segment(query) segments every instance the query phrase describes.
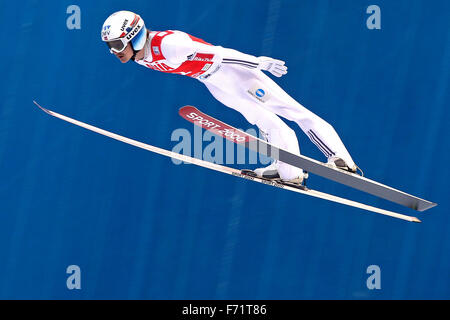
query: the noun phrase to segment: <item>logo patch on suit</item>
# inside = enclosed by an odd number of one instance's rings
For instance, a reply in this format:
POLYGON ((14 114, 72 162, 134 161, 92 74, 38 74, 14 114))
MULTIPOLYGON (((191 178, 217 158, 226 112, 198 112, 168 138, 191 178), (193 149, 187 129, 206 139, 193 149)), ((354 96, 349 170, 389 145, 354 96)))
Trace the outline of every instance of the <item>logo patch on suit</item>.
POLYGON ((255 91, 256 96, 260 97, 261 98, 265 95, 265 91, 263 89, 259 89, 255 91))
POLYGON ((157 46, 153 46, 152 49, 155 55, 160 55, 160 51, 158 47, 157 46))
POLYGON ((208 64, 205 64, 203 68, 200 70, 204 71, 208 70, 211 66, 213 64, 209 63, 206 63, 208 64))
POLYGON ((270 94, 266 90, 262 88, 257 84, 256 84, 251 88, 247 91, 247 92, 258 100, 264 103, 270 98, 270 94))

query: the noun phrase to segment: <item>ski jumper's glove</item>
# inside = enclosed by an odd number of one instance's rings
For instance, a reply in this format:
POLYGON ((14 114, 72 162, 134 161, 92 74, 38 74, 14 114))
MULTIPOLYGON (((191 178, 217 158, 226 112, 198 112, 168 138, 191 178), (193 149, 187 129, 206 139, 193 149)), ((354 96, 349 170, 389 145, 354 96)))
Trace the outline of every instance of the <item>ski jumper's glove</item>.
POLYGON ((258 69, 267 71, 271 73, 276 77, 280 77, 286 74, 287 72, 287 68, 284 61, 271 58, 269 57, 261 56, 257 58, 259 63, 258 65, 258 69))

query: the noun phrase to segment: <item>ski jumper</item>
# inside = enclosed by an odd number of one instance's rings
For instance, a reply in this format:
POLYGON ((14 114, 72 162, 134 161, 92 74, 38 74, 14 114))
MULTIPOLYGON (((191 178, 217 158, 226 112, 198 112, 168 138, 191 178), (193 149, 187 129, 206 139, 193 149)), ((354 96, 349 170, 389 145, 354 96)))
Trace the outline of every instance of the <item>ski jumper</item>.
MULTIPOLYGON (((135 62, 152 69, 167 73, 181 74, 197 79, 202 82, 216 99, 225 105, 241 113, 249 123, 257 126, 264 134, 269 143, 293 153, 299 155, 300 151, 298 142, 295 132, 283 121, 277 115, 297 123, 302 130, 327 158, 334 156, 342 158, 350 166, 354 165, 353 160, 333 127, 325 121, 304 107, 290 96, 258 68, 259 63, 257 57, 219 46, 215 46, 181 31, 168 30, 168 31, 152 31, 146 44, 144 58, 135 62)), ((302 170, 278 161, 277 168, 281 179, 292 179, 301 175, 302 170)))

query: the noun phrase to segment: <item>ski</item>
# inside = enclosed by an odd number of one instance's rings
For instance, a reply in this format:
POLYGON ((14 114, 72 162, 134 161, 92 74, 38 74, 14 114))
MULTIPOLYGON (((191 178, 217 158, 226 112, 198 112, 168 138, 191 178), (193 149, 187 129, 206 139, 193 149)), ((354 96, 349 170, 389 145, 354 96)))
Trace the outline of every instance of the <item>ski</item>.
POLYGON ((418 211, 424 211, 437 205, 437 204, 417 197, 361 176, 325 165, 326 164, 302 155, 296 155, 270 144, 269 143, 235 128, 204 113, 192 106, 184 106, 179 111, 180 116, 189 121, 197 125, 237 144, 241 144, 250 149, 264 155, 302 169, 306 171, 373 195, 398 204, 411 208, 418 211))
POLYGON ((81 127, 94 132, 136 147, 175 159, 213 170, 237 177, 275 187, 318 198, 365 210, 403 220, 417 223, 421 222, 418 218, 397 213, 371 206, 350 200, 307 188, 303 186, 294 187, 275 181, 263 179, 242 173, 241 170, 213 163, 177 153, 137 141, 96 127, 60 114, 40 106, 36 101, 32 101, 43 111, 52 116, 81 127))

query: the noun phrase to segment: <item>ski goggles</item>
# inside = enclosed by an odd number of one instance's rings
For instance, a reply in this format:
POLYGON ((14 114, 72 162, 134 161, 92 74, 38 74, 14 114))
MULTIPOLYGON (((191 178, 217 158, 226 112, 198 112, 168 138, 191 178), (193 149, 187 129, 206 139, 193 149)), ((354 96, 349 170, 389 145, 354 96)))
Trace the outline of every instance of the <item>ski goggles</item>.
MULTIPOLYGON (((142 49, 144 47, 146 40, 146 30, 145 26, 146 25, 142 26, 140 31, 131 39, 131 41, 127 40, 127 36, 131 35, 129 34, 121 38, 115 39, 110 41, 106 41, 106 43, 109 48, 111 53, 119 53, 125 50, 129 42, 131 42, 134 50, 138 51, 142 49)), ((132 30, 131 33, 133 32, 132 30)))
POLYGON ((106 43, 109 48, 111 53, 119 53, 125 50, 126 47, 128 43, 125 39, 126 38, 120 38, 111 41, 107 41, 106 43))

